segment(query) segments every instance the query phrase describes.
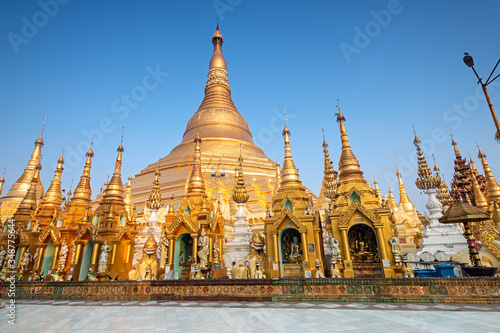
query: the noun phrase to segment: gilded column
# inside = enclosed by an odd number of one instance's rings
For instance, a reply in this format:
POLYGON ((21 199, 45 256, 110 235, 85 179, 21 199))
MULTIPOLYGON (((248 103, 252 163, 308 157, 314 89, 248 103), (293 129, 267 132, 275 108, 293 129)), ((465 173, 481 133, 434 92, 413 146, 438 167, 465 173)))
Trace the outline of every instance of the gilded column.
POLYGON ((111 264, 114 264, 115 262, 116 252, 117 248, 117 244, 115 242, 112 247, 112 253, 111 264))
POLYGON ((385 243, 386 241, 383 235, 381 227, 375 227, 375 229, 377 236, 381 256, 383 260, 384 260, 388 259, 387 254, 386 246, 385 243))
POLYGON ((192 235, 193 241, 192 245, 193 247, 192 251, 194 260, 194 264, 197 264, 198 262, 197 256, 198 242, 198 235, 192 235))
POLYGON ((58 245, 54 245, 54 251, 51 265, 50 269, 53 270, 56 268, 58 257, 59 256, 60 244, 56 244, 58 245))
POLYGON ((306 236, 306 232, 301 232, 302 245, 303 253, 303 260, 305 261, 309 261, 308 254, 308 246, 306 236))
POLYGON ((100 245, 99 243, 95 243, 94 245, 93 243, 93 248, 92 252, 91 263, 92 265, 96 265, 97 264, 97 260, 99 253, 98 254, 100 245))
POLYGON ((169 252, 168 261, 168 265, 171 269, 171 265, 175 262, 173 261, 174 251, 174 242, 173 238, 170 238, 169 241, 169 252))
POLYGON ((209 262, 212 263, 213 261, 213 238, 211 237, 209 237, 209 262))
POLYGON ((274 261, 280 262, 279 256, 278 247, 278 238, 277 234, 273 234, 273 243, 274 261))
POLYGON ((79 262, 81 253, 81 244, 74 244, 74 246, 76 246, 75 258, 74 259, 73 265, 75 265, 79 262))
POLYGON ((131 260, 131 256, 132 246, 131 242, 129 242, 127 243, 126 254, 126 263, 129 263, 131 260))
POLYGON ((25 246, 20 248, 20 254, 18 258, 16 268, 20 268, 20 265, 23 257, 26 250, 27 246, 25 246))
POLYGON ((39 253, 35 264, 34 270, 36 270, 40 269, 41 262, 45 252, 45 247, 40 247, 38 248, 39 253))
POLYGON ((347 228, 343 229, 340 229, 341 234, 343 251, 344 257, 344 261, 349 261, 351 260, 349 248, 348 243, 347 232, 347 228))
POLYGON ((319 234, 319 232, 316 232, 314 233, 315 237, 315 241, 316 243, 315 248, 316 258, 322 261, 322 258, 320 254, 321 249, 320 245, 321 246, 319 234))

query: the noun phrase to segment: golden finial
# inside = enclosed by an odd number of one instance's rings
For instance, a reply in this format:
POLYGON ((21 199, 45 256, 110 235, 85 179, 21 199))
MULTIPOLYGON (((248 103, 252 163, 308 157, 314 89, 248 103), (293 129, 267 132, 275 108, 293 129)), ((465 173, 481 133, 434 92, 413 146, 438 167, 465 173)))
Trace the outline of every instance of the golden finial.
POLYGON ((47 116, 46 115, 43 119, 42 129, 41 130, 40 134, 38 138, 35 142, 35 145, 39 145, 43 146, 44 144, 44 142, 42 138, 45 126, 45 124, 47 116))
POLYGON ((422 190, 437 189, 441 184, 440 179, 435 176, 430 169, 424 156, 421 150, 420 145, 421 141, 417 137, 415 129, 413 127, 415 137, 414 140, 414 144, 417 150, 418 170, 418 176, 415 183, 418 188, 422 190))
POLYGON ((451 135, 452 142, 451 143, 453 147, 454 145, 454 151, 456 156, 460 158, 461 158, 461 155, 458 149, 457 144, 454 140, 453 137, 453 135, 451 135))
POLYGON ((123 143, 123 137, 124 131, 124 127, 122 127, 121 141, 119 147, 118 146, 117 151, 122 152, 124 152, 123 143))
POLYGON ((1 184, 2 183, 5 183, 5 179, 4 177, 6 170, 6 166, 4 166, 4 168, 2 176, 0 179, 1 184))

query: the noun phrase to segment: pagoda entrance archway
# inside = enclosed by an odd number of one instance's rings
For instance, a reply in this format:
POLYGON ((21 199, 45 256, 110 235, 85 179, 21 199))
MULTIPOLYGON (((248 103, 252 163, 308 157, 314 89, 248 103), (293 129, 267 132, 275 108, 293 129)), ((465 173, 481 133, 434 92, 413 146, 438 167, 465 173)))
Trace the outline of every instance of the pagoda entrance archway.
POLYGON ((302 271, 303 245, 301 240, 301 236, 298 230, 294 228, 285 228, 280 234, 278 248, 279 246, 280 276, 284 278, 298 278, 302 277, 302 271))
POLYGON ((377 239, 375 232, 371 227, 362 223, 352 225, 348 232, 348 240, 349 250, 351 255, 354 272, 355 277, 383 277, 383 272, 377 239))
POLYGON ((191 266, 190 258, 192 257, 192 247, 193 239, 189 233, 183 233, 176 239, 175 243, 174 258, 173 256, 174 266, 174 270, 178 273, 180 278, 182 275, 182 271, 185 266, 191 266))

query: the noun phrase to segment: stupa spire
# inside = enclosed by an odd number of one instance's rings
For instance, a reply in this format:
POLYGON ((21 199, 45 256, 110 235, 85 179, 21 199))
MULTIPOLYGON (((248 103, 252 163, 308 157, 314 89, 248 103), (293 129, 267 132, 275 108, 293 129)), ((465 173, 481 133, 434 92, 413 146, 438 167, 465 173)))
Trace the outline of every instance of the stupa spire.
POLYGON ((240 155, 238 161, 238 165, 235 176, 235 185, 233 195, 232 197, 235 202, 239 204, 242 204, 248 201, 249 197, 249 196, 246 190, 243 174, 243 160, 241 156, 241 152, 240 150, 240 155))
POLYGON ((489 207, 492 208, 494 201, 500 202, 500 188, 493 175, 486 159, 486 155, 483 153, 478 144, 478 149, 479 153, 478 156, 481 160, 486 180, 486 191, 487 195, 486 197, 489 207))
POLYGON ((25 230, 30 220, 37 208, 37 191, 39 180, 39 174, 41 169, 41 165, 39 163, 35 168, 35 172, 26 195, 21 202, 16 211, 14 215, 14 219, 17 227, 25 230))
POLYGON ((433 174, 427 163, 426 159, 421 150, 420 145, 421 142, 416 135, 415 129, 414 132, 414 145, 416 146, 417 154, 418 166, 418 170, 417 174, 418 176, 415 182, 417 188, 422 190, 437 189, 441 184, 440 178, 436 178, 433 174))
POLYGON ((281 170, 279 160, 277 155, 277 159, 275 164, 276 174, 276 179, 274 188, 273 193, 273 195, 276 195, 281 185, 281 170))
POLYGON ((115 167, 114 172, 109 182, 104 190, 103 196, 103 200, 109 199, 110 200, 116 200, 123 201, 124 199, 123 183, 121 177, 122 155, 124 151, 123 144, 123 127, 122 130, 122 136, 120 144, 117 150, 118 154, 115 163, 115 167))
POLYGON ((213 49, 213 53, 209 63, 209 68, 205 90, 205 95, 203 100, 196 113, 192 116, 187 125, 183 137, 182 143, 190 142, 195 138, 197 131, 203 140, 210 138, 212 140, 218 140, 224 138, 240 140, 250 145, 245 148, 261 152, 254 144, 250 130, 247 123, 244 118, 238 111, 231 98, 231 90, 228 79, 227 65, 222 52, 222 46, 224 41, 217 24, 216 30, 212 38, 213 49))
MULTIPOLYGON (((475 175, 474 172, 471 172, 471 176, 474 194, 475 200, 475 206, 479 209, 485 211, 488 209, 488 203, 481 190, 479 184, 475 175)), ((472 159, 470 159, 471 167, 472 170, 474 167, 474 163, 472 159)))
MULTIPOLYGON (((90 183, 91 160, 94 155, 92 148, 93 143, 92 141, 90 147, 86 153, 86 160, 83 172, 79 182, 74 191, 73 198, 72 196, 71 201, 80 201, 84 203, 90 202, 92 193, 90 183)), ((69 200, 70 193, 68 193, 68 198, 69 200)))
POLYGON ((30 187, 31 181, 34 175, 36 167, 38 166, 40 162, 42 149, 44 145, 44 142, 42 137, 43 135, 45 125, 46 117, 43 120, 42 128, 39 136, 34 143, 35 147, 32 153, 29 161, 27 165, 22 174, 18 180, 12 184, 8 192, 3 199, 12 198, 24 198, 27 192, 30 187))
POLYGON ((402 205, 405 211, 412 210, 413 206, 411 202, 408 197, 404 184, 402 180, 402 177, 397 164, 396 162, 396 167, 397 171, 396 174, 398 179, 398 183, 400 195, 400 200, 399 204, 402 205))
POLYGON ((150 194, 149 198, 146 202, 146 206, 150 209, 158 210, 159 209, 163 206, 163 202, 161 198, 160 187, 159 177, 161 174, 159 170, 159 168, 157 168, 155 174, 155 178, 153 182, 153 186, 150 192, 150 194))
POLYGON ((132 193, 132 187, 131 183, 133 178, 132 179, 132 175, 130 172, 127 182, 127 184, 124 196, 124 201, 127 207, 127 211, 132 212, 134 205, 132 193))
POLYGON ((398 209, 398 205, 396 203, 394 198, 392 189, 391 189, 389 185, 389 193, 388 202, 389 208, 393 210, 397 210, 398 209))
POLYGON ((351 149, 349 142, 348 137, 345 126, 345 118, 340 109, 339 103, 337 103, 338 113, 336 113, 337 122, 339 123, 342 147, 341 155, 339 161, 339 180, 350 178, 363 178, 363 173, 360 169, 360 166, 358 161, 351 149))
POLYGON ((330 210, 334 209, 332 206, 332 202, 335 198, 338 184, 337 178, 338 174, 334 169, 331 161, 329 156, 328 145, 325 138, 323 132, 323 141, 324 163, 324 175, 322 185, 324 194, 326 198, 330 199, 330 210))
POLYGON ((451 143, 454 147, 454 150, 456 157, 461 158, 461 155, 457 146, 457 143, 454 141, 453 136, 454 135, 451 135, 451 139, 452 139, 451 143))
POLYGON ((302 185, 302 184, 299 178, 299 174, 297 169, 294 163, 291 152, 290 139, 291 133, 287 126, 285 118, 285 123, 284 128, 282 134, 284 138, 284 157, 283 166, 281 172, 282 179, 281 183, 281 187, 292 185, 302 185))
POLYGON ((2 192, 3 186, 3 185, 5 182, 5 178, 4 178, 6 167, 4 167, 3 173, 1 178, 0 179, 0 197, 2 192))
POLYGON ((41 202, 42 207, 44 205, 55 206, 60 209, 62 204, 61 178, 64 168, 63 169, 64 160, 63 156, 64 152, 64 146, 63 151, 60 157, 57 162, 57 165, 53 179, 41 202))
POLYGON ((198 131, 194 140, 195 142, 195 150, 194 155, 193 168, 190 177, 189 177, 187 193, 189 195, 196 195, 205 194, 205 183, 201 168, 201 150, 200 146, 202 140, 198 131))

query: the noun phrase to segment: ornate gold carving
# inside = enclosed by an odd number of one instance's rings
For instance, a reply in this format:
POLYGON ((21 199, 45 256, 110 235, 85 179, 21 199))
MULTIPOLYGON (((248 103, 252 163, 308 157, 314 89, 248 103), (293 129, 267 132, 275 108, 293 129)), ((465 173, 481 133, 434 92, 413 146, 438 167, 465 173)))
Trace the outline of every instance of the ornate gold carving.
POLYGON ((276 217, 276 221, 273 224, 270 229, 272 233, 276 233, 279 227, 285 218, 286 217, 288 217, 299 231, 300 233, 305 232, 307 231, 307 227, 294 215, 292 211, 289 210, 289 208, 285 207, 281 213, 276 217))
POLYGON ((353 214, 357 211, 358 211, 366 217, 373 223, 381 223, 381 217, 375 212, 373 212, 369 210, 358 201, 354 200, 351 204, 348 210, 343 212, 339 217, 339 225, 342 225, 347 226, 348 223, 353 214))

